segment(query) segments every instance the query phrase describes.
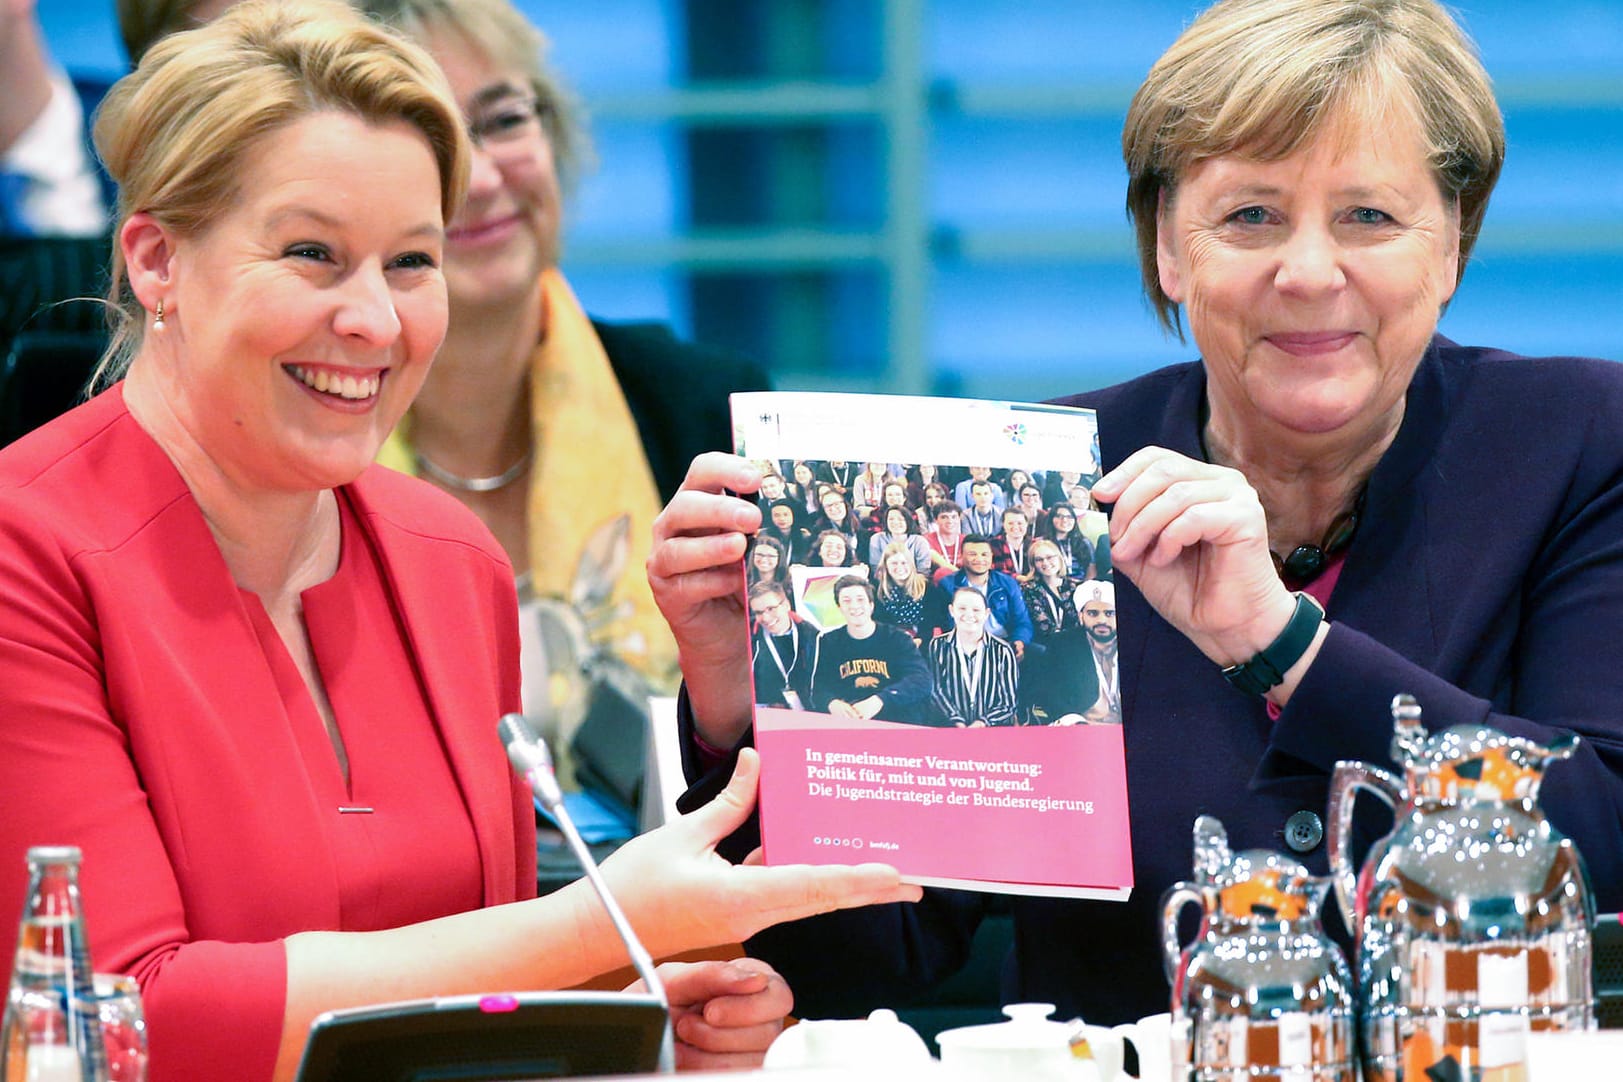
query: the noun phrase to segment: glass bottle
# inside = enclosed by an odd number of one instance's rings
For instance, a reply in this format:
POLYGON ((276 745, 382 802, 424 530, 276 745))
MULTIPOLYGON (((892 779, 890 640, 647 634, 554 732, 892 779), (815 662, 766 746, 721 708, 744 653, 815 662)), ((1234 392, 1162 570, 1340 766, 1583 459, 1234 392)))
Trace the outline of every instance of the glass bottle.
POLYGON ((3 1034, 0 1038, 0 1078, 5 1082, 107 1082, 108 1071, 94 991, 78 883, 81 852, 76 846, 41 846, 28 850, 29 884, 21 918, 16 956, 7 1000, 3 1034))

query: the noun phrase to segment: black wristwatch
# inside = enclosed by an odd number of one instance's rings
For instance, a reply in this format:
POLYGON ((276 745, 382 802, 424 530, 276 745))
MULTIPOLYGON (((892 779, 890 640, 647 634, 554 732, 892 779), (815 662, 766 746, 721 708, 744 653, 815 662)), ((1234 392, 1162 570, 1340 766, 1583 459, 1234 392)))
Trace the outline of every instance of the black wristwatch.
POLYGON ((1285 672, 1300 659, 1312 643, 1325 614, 1318 602, 1305 592, 1297 592, 1295 610, 1285 627, 1271 643, 1248 661, 1224 668, 1221 674, 1234 686, 1244 692, 1261 697, 1283 681, 1285 672))

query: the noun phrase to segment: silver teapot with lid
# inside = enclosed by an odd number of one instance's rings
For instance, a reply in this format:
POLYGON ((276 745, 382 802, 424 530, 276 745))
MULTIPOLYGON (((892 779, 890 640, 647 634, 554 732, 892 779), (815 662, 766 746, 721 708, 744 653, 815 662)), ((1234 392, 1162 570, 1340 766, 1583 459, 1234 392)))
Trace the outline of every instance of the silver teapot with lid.
POLYGON ((1163 897, 1163 955, 1172 994, 1175 1077, 1180 1082, 1356 1082, 1351 975, 1339 946, 1325 934, 1319 915, 1331 880, 1312 876, 1301 863, 1267 850, 1230 851, 1224 827, 1216 818, 1202 815, 1194 823, 1194 880, 1175 883, 1163 897), (1186 948, 1178 940, 1178 918, 1185 905, 1200 903, 1203 914, 1198 934, 1186 948))
POLYGON ((1329 857, 1341 911, 1357 942, 1357 976, 1365 1077, 1368 1082, 1490 1082, 1525 1078, 1525 1044, 1528 1031, 1583 1029, 1592 1026, 1591 945, 1594 900, 1575 845, 1546 821, 1538 804, 1538 789, 1548 765, 1571 757, 1580 739, 1569 732, 1546 746, 1485 727, 1461 725, 1428 735, 1413 696, 1394 698, 1392 758, 1403 765, 1403 777, 1359 761, 1337 763, 1330 790, 1329 857), (1392 832, 1373 846, 1357 875, 1350 852, 1353 806, 1360 788, 1392 807, 1396 821, 1392 832))

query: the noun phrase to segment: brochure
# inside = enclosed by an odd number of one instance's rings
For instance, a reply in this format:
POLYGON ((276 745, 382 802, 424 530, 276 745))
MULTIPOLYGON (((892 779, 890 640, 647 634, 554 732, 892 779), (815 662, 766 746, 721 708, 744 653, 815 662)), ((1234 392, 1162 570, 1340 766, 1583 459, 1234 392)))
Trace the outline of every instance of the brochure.
POLYGON ((886 861, 913 883, 1009 893, 1125 900, 1133 885, 1112 585, 1105 517, 1091 505, 1088 488, 1098 477, 1097 424, 1093 411, 1046 405, 886 395, 764 392, 731 396, 736 447, 769 474, 762 488, 763 527, 744 558, 756 745, 761 755, 760 816, 765 860, 771 864, 886 861))

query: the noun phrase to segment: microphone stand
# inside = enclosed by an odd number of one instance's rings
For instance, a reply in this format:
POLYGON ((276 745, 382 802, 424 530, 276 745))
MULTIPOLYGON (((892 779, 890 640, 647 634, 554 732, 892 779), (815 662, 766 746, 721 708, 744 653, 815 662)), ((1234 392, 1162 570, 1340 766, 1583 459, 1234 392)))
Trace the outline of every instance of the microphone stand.
POLYGON ((652 958, 640 941, 603 877, 596 862, 565 808, 561 789, 557 781, 550 751, 522 714, 510 713, 499 719, 498 730, 512 766, 528 783, 532 791, 556 822, 599 898, 630 956, 633 966, 650 993, 667 1012, 659 1057, 659 1072, 668 1074, 675 1071, 674 1037, 669 1015, 669 1000, 652 958))

